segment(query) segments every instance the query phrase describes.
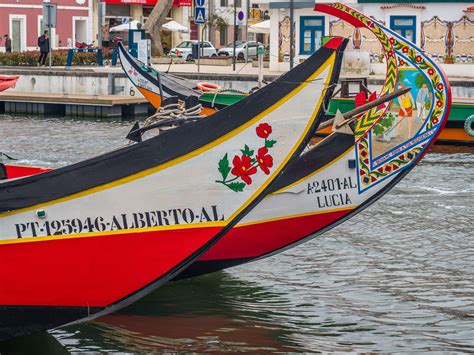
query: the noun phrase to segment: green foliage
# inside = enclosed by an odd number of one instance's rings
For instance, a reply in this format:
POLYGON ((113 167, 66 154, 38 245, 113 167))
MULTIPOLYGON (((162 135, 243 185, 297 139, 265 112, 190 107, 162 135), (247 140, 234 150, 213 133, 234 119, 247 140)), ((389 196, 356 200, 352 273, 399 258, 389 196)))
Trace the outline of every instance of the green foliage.
POLYGON ((250 157, 253 156, 254 152, 254 150, 249 150, 251 149, 247 146, 249 145, 245 145, 244 149, 240 151, 242 152, 242 154, 250 157))
POLYGON ((244 188, 247 185, 243 182, 232 182, 226 185, 232 190, 236 192, 242 192, 244 188))
MULTIPOLYGON (((0 65, 7 66, 37 66, 38 60, 40 53, 39 51, 28 51, 24 52, 0 53, 0 65)), ((73 57, 73 65, 98 65, 96 53, 75 53, 73 57)), ((65 66, 67 62, 68 50, 64 49, 52 50, 52 66, 65 66)), ((102 52, 104 61, 111 60, 112 56, 112 49, 103 49, 102 52)), ((47 59, 46 63, 49 63, 47 59)))
POLYGON ((395 117, 392 112, 389 112, 374 126, 373 131, 375 135, 379 135, 383 134, 386 130, 392 127, 395 121, 395 117))
POLYGON ((225 181, 230 171, 231 170, 229 166, 228 156, 226 153, 225 156, 219 161, 218 166, 218 170, 221 174, 223 178, 224 182, 225 181))
POLYGON ((276 142, 275 140, 266 140, 265 143, 265 147, 268 148, 272 148, 276 142))

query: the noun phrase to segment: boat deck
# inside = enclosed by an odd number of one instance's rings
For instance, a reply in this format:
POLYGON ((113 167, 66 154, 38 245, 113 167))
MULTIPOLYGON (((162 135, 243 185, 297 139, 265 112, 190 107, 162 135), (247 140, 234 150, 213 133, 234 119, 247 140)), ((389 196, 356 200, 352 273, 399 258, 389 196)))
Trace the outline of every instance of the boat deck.
POLYGON ((136 97, 117 95, 98 95, 55 93, 21 92, 11 92, 6 92, 0 93, 0 112, 9 113, 50 114, 55 114, 85 117, 126 117, 132 115, 146 115, 149 110, 149 105, 146 99, 142 97, 136 97))

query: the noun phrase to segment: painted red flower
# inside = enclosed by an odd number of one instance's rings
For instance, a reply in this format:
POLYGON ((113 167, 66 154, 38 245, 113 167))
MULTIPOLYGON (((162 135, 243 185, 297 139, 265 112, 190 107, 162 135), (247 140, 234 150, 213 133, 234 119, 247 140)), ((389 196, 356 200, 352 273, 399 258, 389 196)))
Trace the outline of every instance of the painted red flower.
POLYGON ((272 132, 272 127, 267 123, 261 123, 260 125, 256 127, 256 132, 259 137, 265 139, 269 137, 269 136, 272 132))
POLYGON ((257 156, 256 154, 256 159, 259 165, 259 166, 264 173, 268 175, 270 172, 269 167, 270 169, 273 165, 273 157, 270 155, 266 153, 268 153, 268 149, 264 147, 263 147, 258 150, 257 156))
POLYGON ((391 57, 393 56, 393 52, 391 49, 388 53, 388 56, 391 57))
POLYGON ((257 173, 257 168, 251 166, 251 159, 249 156, 243 155, 240 157, 236 155, 233 159, 233 164, 234 166, 231 172, 233 175, 239 177, 249 186, 252 182, 250 175, 257 173))
POLYGON ((399 65, 402 66, 406 63, 405 62, 403 59, 399 59, 399 65))
POLYGON ((392 45, 395 43, 395 40, 392 36, 389 40, 392 45))
POLYGON ((433 118, 432 121, 433 124, 437 124, 439 121, 437 118, 433 118))
POLYGON ((443 102, 439 100, 438 100, 436 104, 437 106, 437 107, 441 108, 443 106, 443 102))
POLYGON ((428 70, 428 74, 431 76, 434 75, 435 72, 433 68, 429 68, 428 70))
POLYGON ((417 57, 416 55, 416 60, 418 63, 422 61, 422 58, 419 54, 417 57))
POLYGON ((441 91, 441 89, 442 91, 444 87, 442 83, 440 83, 437 85, 437 89, 441 91))
POLYGON ((402 50, 403 53, 407 53, 409 49, 408 47, 403 47, 402 50))

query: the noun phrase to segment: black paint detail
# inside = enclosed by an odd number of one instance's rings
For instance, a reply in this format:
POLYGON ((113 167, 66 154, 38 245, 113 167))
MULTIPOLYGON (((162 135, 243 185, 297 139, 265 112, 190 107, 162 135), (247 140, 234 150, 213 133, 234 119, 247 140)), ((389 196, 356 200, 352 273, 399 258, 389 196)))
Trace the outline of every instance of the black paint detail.
POLYGON ((218 271, 224 269, 243 264, 254 260, 254 258, 237 258, 235 259, 224 259, 216 260, 196 261, 189 267, 177 276, 173 281, 194 277, 218 271))
MULTIPOLYGON (((243 124, 286 95, 303 82, 321 66, 335 51, 341 53, 349 42, 345 38, 337 50, 322 47, 303 63, 263 89, 240 102, 194 124, 185 125, 143 142, 76 164, 41 174, 3 183, 0 184, 0 211, 25 207, 65 196, 124 177, 151 167, 156 166, 199 148, 243 124), (182 140, 188 144, 181 144, 182 140)), ((148 294, 167 282, 175 278, 218 241, 261 201, 269 191, 272 181, 251 203, 208 242, 164 274, 158 275, 155 280, 103 309, 87 309, 88 313, 84 315, 82 306, 77 313, 72 307, 57 307, 57 312, 49 318, 36 315, 46 315, 42 307, 16 307, 2 306, 5 311, 0 317, 9 320, 3 328, 4 339, 15 334, 19 335, 18 327, 26 327, 20 334, 27 334, 52 328, 72 322, 80 322, 96 318, 127 306, 148 294)), ((311 125, 307 133, 282 170, 286 168, 297 159, 315 131, 323 114, 323 110, 319 110, 316 117, 312 118, 311 125)), ((338 55, 335 64, 335 72, 339 73, 342 55, 338 55)), ((339 77, 332 75, 330 85, 335 83, 339 77)), ((327 90, 324 99, 329 100, 329 90, 327 90)))
POLYGON ((17 337, 23 336, 47 329, 51 329, 78 319, 87 317, 102 310, 104 308, 94 307, 64 307, 46 306, 42 307, 34 306, 0 306, 0 341, 2 341, 17 337))
MULTIPOLYGON (((64 197, 132 175, 147 169, 155 167, 193 151, 211 142, 244 124, 283 98, 296 88, 325 63, 334 51, 322 46, 317 52, 297 67, 252 95, 235 104, 217 112, 203 120, 185 125, 179 127, 142 142, 81 162, 41 174, 5 182, 0 185, 0 213, 28 207, 64 197)), ((341 65, 339 60, 335 65, 336 69, 341 65)), ((346 47, 344 41, 341 51, 346 47)))
POLYGON ((277 191, 305 177, 334 160, 354 145, 354 137, 350 135, 337 133, 331 135, 307 152, 300 156, 298 160, 282 173, 280 177, 275 181, 269 193, 277 191))

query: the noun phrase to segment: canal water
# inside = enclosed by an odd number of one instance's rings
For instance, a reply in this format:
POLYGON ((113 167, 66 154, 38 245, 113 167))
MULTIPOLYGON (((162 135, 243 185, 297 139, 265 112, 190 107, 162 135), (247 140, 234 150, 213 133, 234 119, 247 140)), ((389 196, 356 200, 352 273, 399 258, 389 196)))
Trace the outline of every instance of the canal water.
MULTIPOLYGON (((0 354, 16 353, 119 352, 125 353, 231 351, 259 352, 344 351, 461 351, 474 352, 474 154, 440 154, 432 153, 386 196, 355 217, 320 237, 277 256, 202 277, 168 284, 130 307, 92 322, 35 335, 0 345, 0 354)), ((122 145, 132 122, 82 120, 48 117, 0 116, 0 150, 19 159, 18 163, 56 167, 85 159, 122 145)))

